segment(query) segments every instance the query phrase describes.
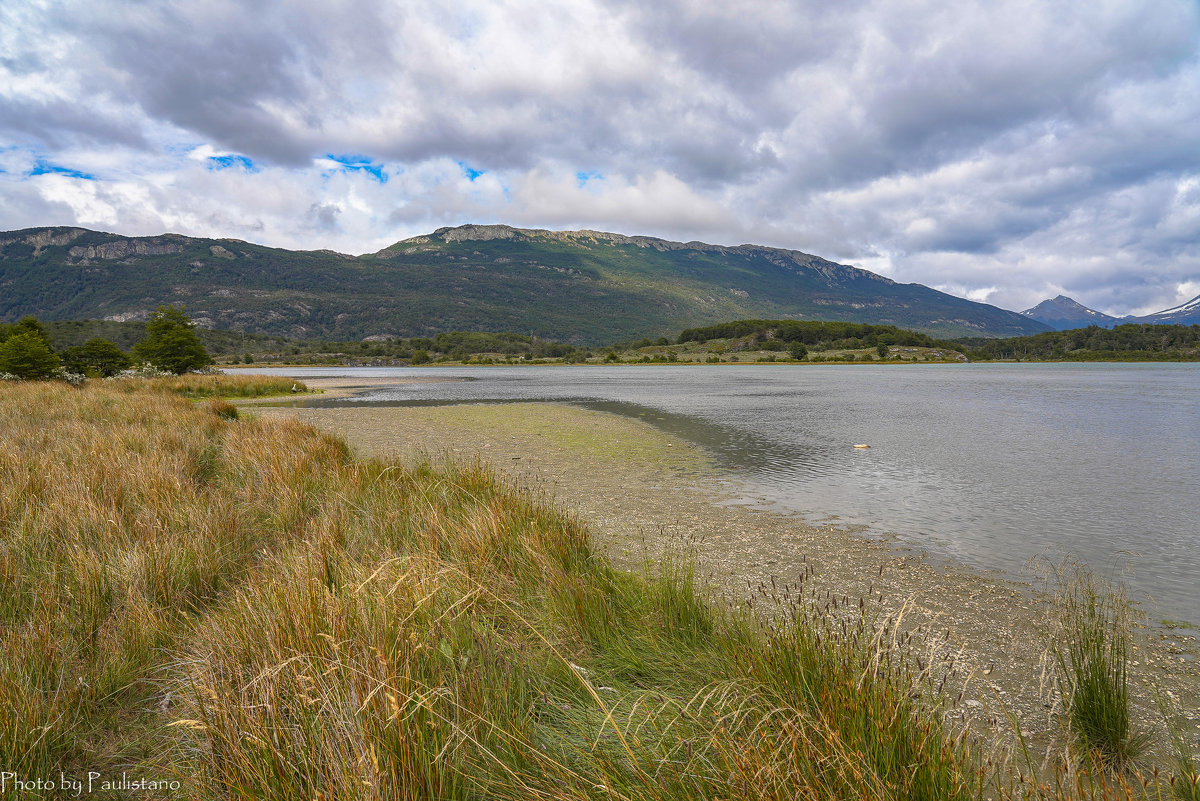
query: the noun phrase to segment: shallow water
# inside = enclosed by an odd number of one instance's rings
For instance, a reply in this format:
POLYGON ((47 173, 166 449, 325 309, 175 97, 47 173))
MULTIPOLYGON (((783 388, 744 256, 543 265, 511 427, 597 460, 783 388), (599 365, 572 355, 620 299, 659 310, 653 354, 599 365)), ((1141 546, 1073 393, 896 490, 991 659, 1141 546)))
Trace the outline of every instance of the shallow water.
POLYGON ((1200 366, 1190 364, 1007 364, 1003 365, 384 368, 319 368, 278 370, 291 376, 427 376, 468 379, 368 389, 356 400, 306 400, 311 405, 379 403, 396 404, 494 401, 562 401, 632 416, 705 445, 756 502, 814 520, 834 518, 982 568, 1019 575, 1030 558, 1070 555, 1104 572, 1118 571, 1157 618, 1200 620, 1200 366))

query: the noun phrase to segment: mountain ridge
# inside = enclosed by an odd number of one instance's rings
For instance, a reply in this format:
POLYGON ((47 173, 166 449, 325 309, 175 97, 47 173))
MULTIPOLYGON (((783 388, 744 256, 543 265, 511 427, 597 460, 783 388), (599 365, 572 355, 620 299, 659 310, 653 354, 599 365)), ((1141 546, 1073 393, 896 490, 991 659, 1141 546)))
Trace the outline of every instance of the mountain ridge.
POLYGON ((1177 324, 1181 325, 1200 324, 1200 294, 1185 303, 1152 314, 1139 317, 1130 317, 1122 318, 1122 322, 1158 324, 1177 324))
POLYGON ((200 238, 171 233, 136 238, 66 226, 0 232, 0 320, 32 314, 49 319, 142 319, 160 303, 183 303, 201 326, 303 338, 355 339, 386 334, 421 336, 448 330, 508 330, 582 344, 670 334, 686 328, 742 318, 836 320, 896 325, 938 335, 1013 336, 1046 330, 1046 326, 1012 312, 941 293, 918 284, 901 284, 871 272, 799 251, 755 245, 723 246, 596 231, 556 231, 473 224, 445 228, 399 241, 377 252, 354 256, 325 250, 291 251, 229 238, 200 238))
POLYGON ((442 227, 429 234, 410 237, 369 256, 389 259, 400 246, 407 244, 411 247, 432 243, 435 238, 441 238, 443 242, 454 242, 522 239, 526 241, 541 239, 577 243, 581 241, 599 242, 648 248, 662 252, 690 250, 728 255, 761 254, 791 261, 801 266, 829 265, 850 276, 896 285, 892 279, 860 268, 841 264, 801 251, 746 243, 734 246, 719 245, 698 241, 680 242, 647 236, 622 234, 588 229, 556 231, 547 229, 528 229, 499 224, 467 224, 459 226, 442 227))
POLYGON ((1059 295, 1054 298, 1045 300, 1033 307, 1018 313, 1043 323, 1055 330, 1066 330, 1093 325, 1109 328, 1124 324, 1172 324, 1185 325, 1200 324, 1200 295, 1180 305, 1147 315, 1114 317, 1091 309, 1064 295, 1059 295))

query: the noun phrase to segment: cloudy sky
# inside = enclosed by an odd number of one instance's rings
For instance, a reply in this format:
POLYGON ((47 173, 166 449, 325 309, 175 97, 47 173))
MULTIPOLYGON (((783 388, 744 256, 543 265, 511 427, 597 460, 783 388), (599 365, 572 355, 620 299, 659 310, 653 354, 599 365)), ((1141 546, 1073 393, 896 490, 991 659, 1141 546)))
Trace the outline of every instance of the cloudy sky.
POLYGON ((750 242, 798 249, 1015 310, 1060 293, 1112 314, 1157 311, 1200 294, 1200 4, 1193 0, 998 0, 952 3, 929 0, 654 0, 454 0, 146 0, 6 0, 0 6, 0 229, 70 224, 134 235, 171 232, 239 238, 275 246, 368 253, 407 236, 467 222, 498 222, 527 227, 587 228, 729 244, 750 242))

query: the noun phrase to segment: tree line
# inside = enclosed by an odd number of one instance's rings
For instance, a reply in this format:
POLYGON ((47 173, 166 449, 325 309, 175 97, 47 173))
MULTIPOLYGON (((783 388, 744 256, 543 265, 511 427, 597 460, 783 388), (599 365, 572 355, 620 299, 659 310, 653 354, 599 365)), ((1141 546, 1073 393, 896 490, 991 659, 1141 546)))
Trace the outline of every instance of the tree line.
POLYGON ((33 316, 27 316, 13 324, 0 324, 0 375, 23 379, 59 378, 72 376, 97 377, 112 376, 137 364, 148 364, 161 371, 180 374, 212 365, 212 359, 197 336, 192 322, 182 309, 172 306, 160 306, 151 316, 145 326, 145 336, 127 353, 110 340, 94 336, 81 344, 55 351, 45 326, 33 316))
POLYGON ((770 320, 747 319, 697 328, 685 329, 677 339, 677 343, 695 342, 702 343, 714 339, 737 338, 752 335, 761 344, 783 343, 786 350, 788 343, 799 343, 815 350, 838 348, 866 348, 889 345, 960 349, 956 343, 935 339, 925 334, 891 325, 880 325, 833 321, 770 320))
POLYGON ((1200 325, 1123 324, 1110 329, 1095 326, 1005 339, 977 338, 939 340, 922 333, 892 326, 842 322, 747 319, 683 330, 676 341, 680 343, 751 337, 761 349, 789 350, 794 355, 811 349, 818 350, 883 347, 892 345, 937 348, 959 351, 974 361, 1013 359, 1084 361, 1107 360, 1200 360, 1200 325))
MULTIPOLYGON (((197 330, 182 308, 161 305, 146 324, 69 321, 42 323, 30 316, 12 324, 0 324, 0 374, 24 379, 76 375, 95 377, 112 375, 138 364, 149 364, 164 372, 183 373, 213 364, 212 353, 234 362, 277 361, 320 363, 369 362, 419 365, 434 362, 510 363, 557 359, 567 362, 586 361, 605 352, 510 332, 451 331, 420 337, 340 342, 292 339, 233 331, 197 330)), ((674 341, 665 337, 618 343, 607 349, 607 361, 619 361, 618 353, 656 345, 665 349, 660 360, 677 361, 677 354, 669 347, 721 339, 746 339, 756 350, 785 351, 794 359, 805 360, 810 351, 876 349, 884 359, 893 345, 959 351, 975 362, 998 359, 1086 361, 1107 360, 1200 360, 1200 326, 1125 324, 1108 330, 1098 326, 1005 339, 973 338, 947 341, 895 326, 832 321, 746 319, 683 330, 674 341)))
POLYGON ((1157 361, 1200 360, 1200 325, 1123 324, 1107 329, 1094 325, 1073 330, 1046 332, 1029 336, 1001 339, 968 339, 959 341, 962 348, 972 360, 1015 359, 1085 361, 1104 360, 1134 360, 1157 361))

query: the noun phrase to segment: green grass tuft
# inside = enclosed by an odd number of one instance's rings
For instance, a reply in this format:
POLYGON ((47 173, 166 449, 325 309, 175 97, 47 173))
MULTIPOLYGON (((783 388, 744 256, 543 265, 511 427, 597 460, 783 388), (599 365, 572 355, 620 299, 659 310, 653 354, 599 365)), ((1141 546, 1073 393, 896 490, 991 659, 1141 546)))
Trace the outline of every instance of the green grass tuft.
POLYGON ((1058 627, 1052 650, 1058 669, 1059 684, 1071 730, 1087 753, 1104 763, 1121 769, 1144 752, 1148 738, 1135 732, 1130 720, 1128 669, 1132 645, 1132 606, 1121 586, 1115 586, 1084 566, 1074 565, 1056 570, 1058 584, 1055 599, 1058 627))

